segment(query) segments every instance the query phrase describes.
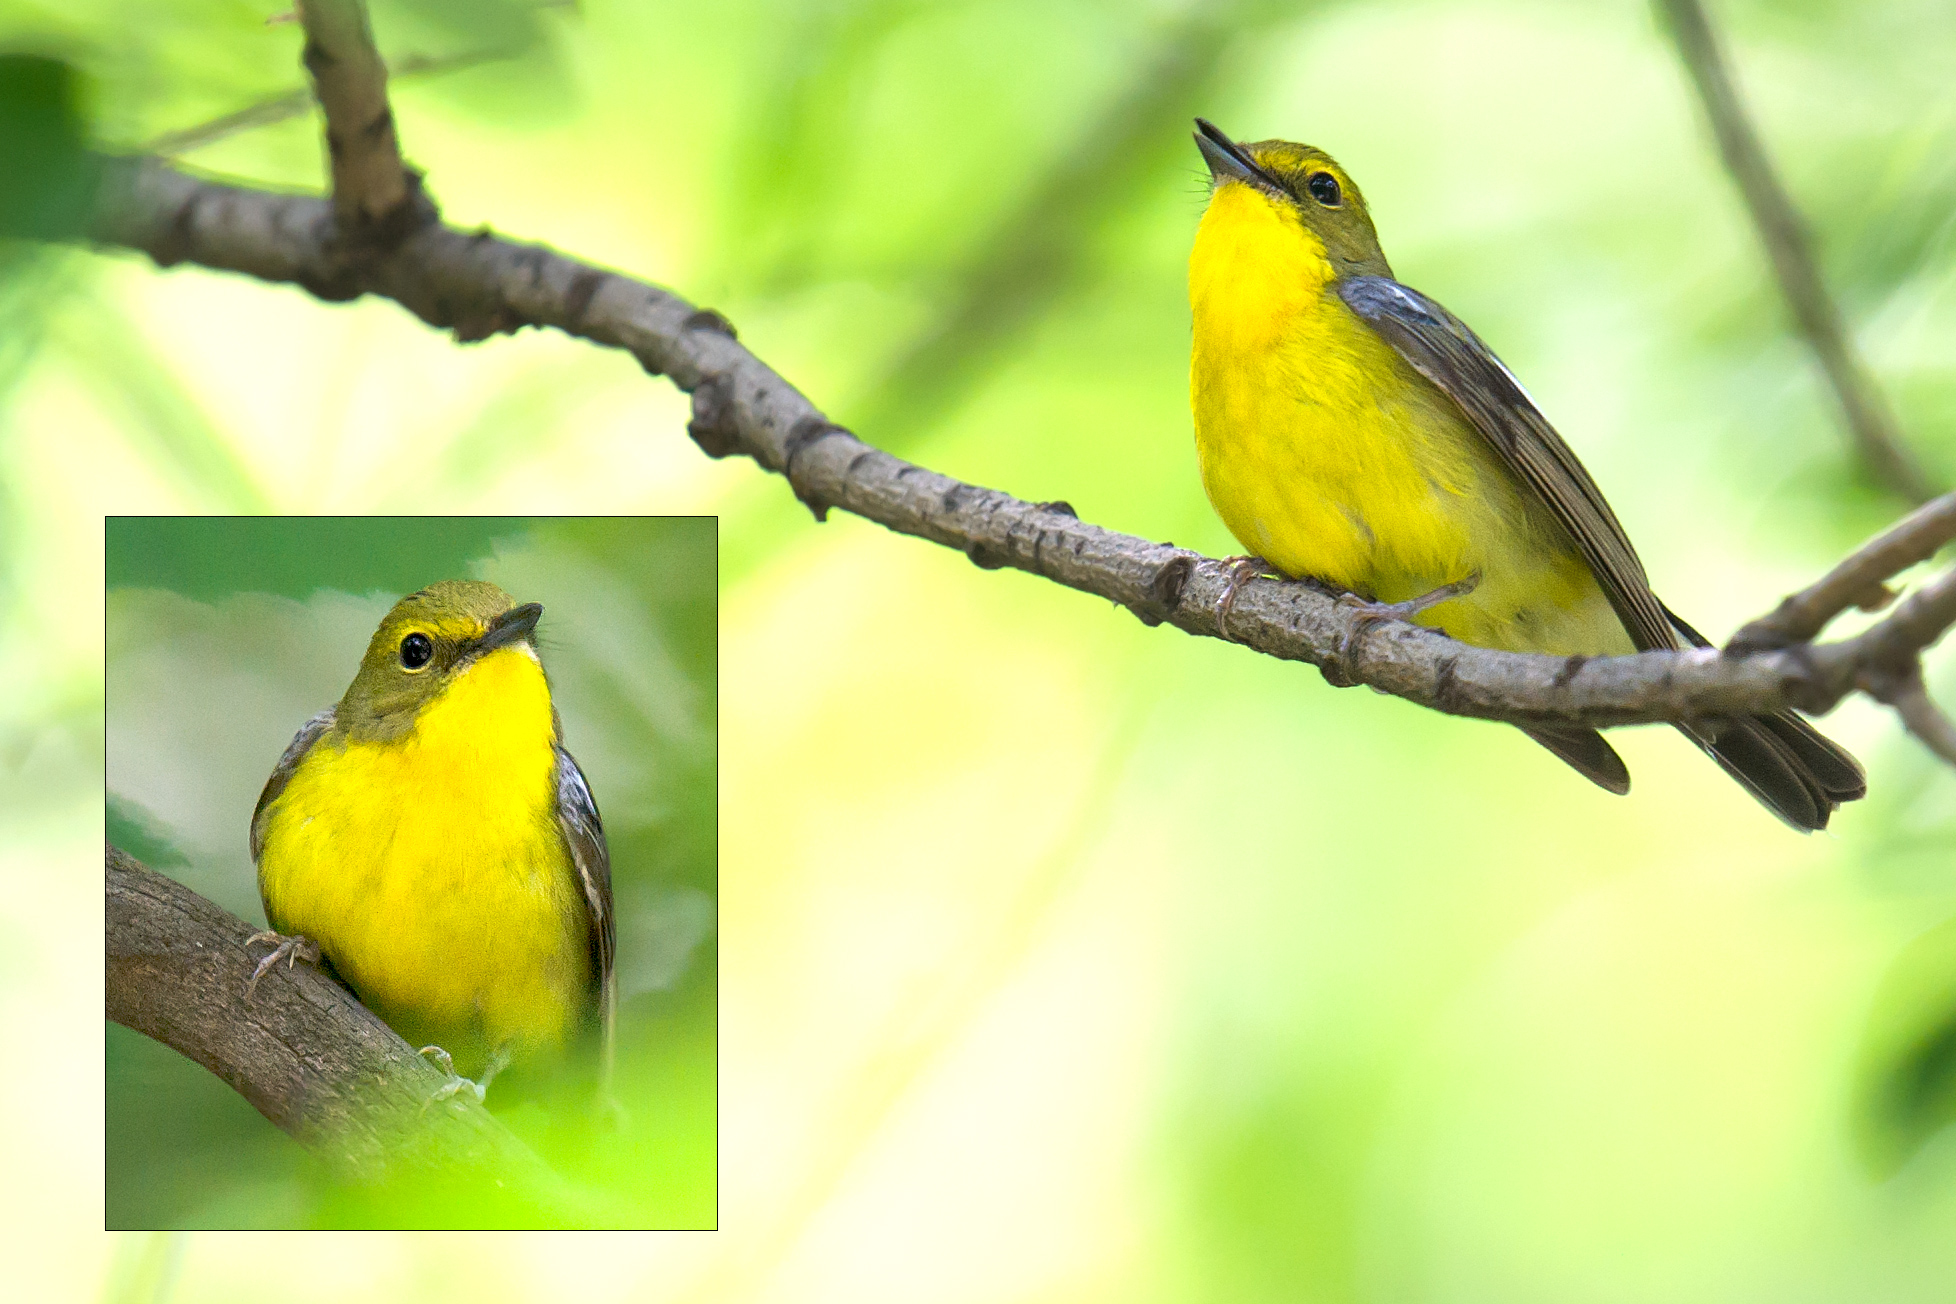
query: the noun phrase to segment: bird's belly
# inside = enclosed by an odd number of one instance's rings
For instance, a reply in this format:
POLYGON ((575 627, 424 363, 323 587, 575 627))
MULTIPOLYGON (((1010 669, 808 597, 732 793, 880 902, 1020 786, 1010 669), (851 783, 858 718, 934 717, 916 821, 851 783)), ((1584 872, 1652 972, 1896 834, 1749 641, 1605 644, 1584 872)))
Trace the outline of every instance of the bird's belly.
POLYGON ((1393 360, 1369 356, 1368 340, 1343 353, 1319 340, 1308 357, 1272 348, 1261 357, 1239 354, 1206 369, 1198 336, 1194 403, 1199 462, 1206 491, 1222 520, 1244 547, 1290 576, 1314 576, 1385 603, 1403 601, 1477 575, 1475 591, 1422 612, 1418 620, 1465 642, 1510 650, 1593 655, 1630 652, 1633 645, 1572 540, 1510 477, 1481 438, 1437 391, 1429 391, 1393 360))
POLYGON ((1382 600, 1398 600, 1401 581, 1426 584, 1422 592, 1471 574, 1472 543, 1461 508, 1475 476, 1461 455, 1436 459, 1416 430, 1420 414, 1369 380, 1365 358, 1345 358, 1315 341, 1313 349, 1277 348, 1233 355, 1225 365, 1205 368, 1198 349, 1195 412, 1198 452, 1205 488, 1220 517, 1239 541, 1289 575, 1313 575, 1382 600))
POLYGON ((312 938, 361 999, 410 1040, 435 1042, 450 1050, 464 1073, 503 1044, 520 1053, 560 1041, 588 1002, 590 975, 581 894, 537 758, 498 755, 494 749, 443 747, 438 738, 391 744, 318 745, 294 773, 268 824, 260 863, 261 881, 274 928, 312 938))

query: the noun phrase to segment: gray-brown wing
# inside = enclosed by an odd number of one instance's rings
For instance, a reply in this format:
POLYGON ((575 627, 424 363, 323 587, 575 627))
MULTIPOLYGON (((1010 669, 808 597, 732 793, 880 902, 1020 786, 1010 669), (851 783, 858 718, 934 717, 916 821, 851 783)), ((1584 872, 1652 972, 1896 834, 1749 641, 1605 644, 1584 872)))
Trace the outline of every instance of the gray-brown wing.
POLYGON ((616 989, 614 968, 615 930, 608 848, 597 806, 584 776, 571 755, 559 742, 555 746, 558 820, 580 882, 586 906, 593 971, 598 981, 598 1011, 601 1023, 603 1072, 606 1083, 610 1082, 616 1014, 616 989))
POLYGON ((250 828, 250 852, 254 866, 259 861, 263 845, 263 822, 267 809, 283 791, 300 762, 321 736, 330 731, 335 722, 335 707, 328 707, 307 721, 285 749, 263 789, 255 807, 250 828))
POLYGON ((1670 649, 1681 645, 1621 524, 1584 468, 1510 372, 1470 328, 1437 303, 1387 277, 1354 277, 1339 283, 1342 300, 1422 376, 1453 400, 1520 483, 1526 485, 1571 535, 1638 649, 1670 649))

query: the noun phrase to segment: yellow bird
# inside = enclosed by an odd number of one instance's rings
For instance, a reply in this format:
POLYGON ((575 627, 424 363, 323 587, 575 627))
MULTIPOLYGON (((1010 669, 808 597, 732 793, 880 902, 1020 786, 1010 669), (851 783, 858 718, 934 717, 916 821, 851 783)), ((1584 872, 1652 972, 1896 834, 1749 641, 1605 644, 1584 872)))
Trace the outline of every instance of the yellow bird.
MULTIPOLYGON (((1475 646, 1568 656, 1597 656, 1707 644, 1655 597, 1631 543, 1592 479, 1505 366, 1470 329, 1439 304, 1394 280, 1359 190, 1335 160, 1311 146, 1275 140, 1240 145, 1200 118, 1195 138, 1214 181, 1189 262, 1193 334, 1191 394, 1201 476, 1212 506, 1254 559, 1289 577, 1315 576, 1356 594, 1372 613, 1411 619, 1475 646)), ((1855 759, 1790 711, 1710 725, 1677 726, 1765 806, 1796 829, 1821 830, 1838 804, 1865 796, 1865 778, 1855 759)), ((1523 731, 1612 793, 1628 792, 1629 774, 1614 749, 1592 728, 1528 726, 1523 731)))
POLYGON ((534 641, 540 605, 518 605, 495 584, 446 580, 402 599, 382 621, 345 696, 302 727, 277 764, 253 812, 250 843, 270 932, 253 939, 278 942, 251 981, 282 957, 319 955, 368 1007, 449 1069, 480 1077, 450 1080, 442 1096, 470 1087, 479 1100, 492 1077, 508 1063, 558 1049, 581 1027, 596 1023, 608 1071, 614 1010, 614 932, 608 851, 595 800, 568 750, 534 641))

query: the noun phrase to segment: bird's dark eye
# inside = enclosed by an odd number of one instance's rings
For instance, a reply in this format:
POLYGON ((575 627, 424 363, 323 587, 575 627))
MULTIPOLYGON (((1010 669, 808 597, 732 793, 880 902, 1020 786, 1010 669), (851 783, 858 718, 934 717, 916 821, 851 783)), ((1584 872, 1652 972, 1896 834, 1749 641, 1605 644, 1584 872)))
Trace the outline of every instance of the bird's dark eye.
POLYGON ((1319 171, 1310 174, 1307 180, 1307 187, 1314 200, 1327 207, 1339 207, 1342 202, 1342 195, 1338 180, 1328 172, 1319 171))
POLYGON ((433 652, 432 643, 426 635, 417 632, 410 634, 403 639, 400 648, 400 657, 402 665, 409 670, 417 670, 424 667, 431 659, 433 652))

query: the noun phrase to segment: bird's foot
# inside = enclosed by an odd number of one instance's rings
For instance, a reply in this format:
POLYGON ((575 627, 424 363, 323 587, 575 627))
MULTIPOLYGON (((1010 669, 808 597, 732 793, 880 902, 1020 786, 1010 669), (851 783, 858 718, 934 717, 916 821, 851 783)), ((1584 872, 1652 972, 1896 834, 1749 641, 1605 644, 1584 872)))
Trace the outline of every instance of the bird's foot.
POLYGON ((419 1054, 430 1059, 445 1075, 447 1081, 421 1106, 424 1112, 429 1105, 448 1100, 465 1093, 471 1095, 480 1104, 486 1096, 486 1085, 461 1076, 455 1072, 452 1058, 446 1050, 436 1045, 420 1047, 419 1054))
POLYGON ((258 962, 247 984, 246 999, 250 1000, 261 977, 281 959, 285 960, 289 969, 296 960, 303 959, 310 963, 317 963, 321 958, 321 953, 316 943, 301 935, 283 935, 267 929, 247 938, 245 944, 247 948, 260 943, 270 943, 275 948, 258 962))
POLYGON ((446 1081, 423 1105, 423 1112, 430 1105, 465 1094, 471 1095, 477 1103, 485 1102, 487 1089, 494 1077, 509 1064, 510 1054, 506 1047, 500 1048, 491 1055, 478 1081, 463 1077, 455 1072, 452 1056, 438 1044, 421 1047, 418 1053, 429 1058, 446 1076, 446 1081))
POLYGON ((1240 590, 1252 579, 1267 575, 1276 576, 1275 568, 1260 556, 1240 555, 1221 559, 1230 577, 1217 602, 1216 611, 1220 636, 1227 641, 1236 641, 1228 629, 1228 618, 1240 590))
POLYGON ((1414 617, 1439 604, 1472 593, 1478 586, 1482 577, 1476 572, 1462 580, 1443 585, 1418 597, 1395 603, 1380 603, 1349 592, 1338 597, 1338 605, 1358 611, 1358 615, 1341 639, 1337 656, 1342 666, 1349 666, 1357 639, 1374 625, 1390 620, 1412 621, 1414 617))
POLYGON ((624 1130, 630 1125, 631 1114, 622 1103, 607 1090, 599 1093, 592 1101, 592 1112, 599 1127, 607 1131, 615 1132, 624 1130))

